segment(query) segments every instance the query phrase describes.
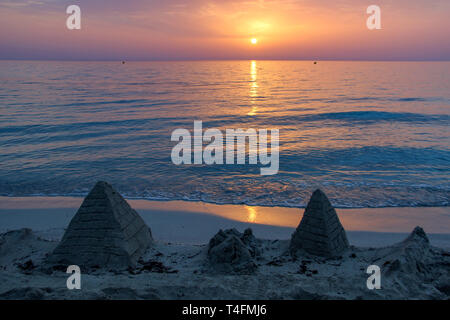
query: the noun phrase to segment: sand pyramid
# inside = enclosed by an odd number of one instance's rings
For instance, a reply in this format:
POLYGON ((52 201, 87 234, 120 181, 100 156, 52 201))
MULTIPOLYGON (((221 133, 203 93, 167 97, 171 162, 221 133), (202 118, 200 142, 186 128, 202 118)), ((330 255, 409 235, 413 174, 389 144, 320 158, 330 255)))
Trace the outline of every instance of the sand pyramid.
POLYGON ((119 193, 114 190, 107 182, 98 182, 90 192, 71 221, 60 243, 48 259, 51 263, 74 264, 84 268, 96 267, 103 268, 118 269, 135 266, 137 261, 152 242, 151 231, 136 211, 132 209, 119 193))
POLYGON ((311 254, 328 257, 337 256, 349 246, 345 231, 340 222, 336 212, 327 197, 322 191, 318 189, 313 194, 307 206, 303 217, 299 225, 291 237, 290 248, 291 252, 295 254, 299 250, 304 250, 311 254))

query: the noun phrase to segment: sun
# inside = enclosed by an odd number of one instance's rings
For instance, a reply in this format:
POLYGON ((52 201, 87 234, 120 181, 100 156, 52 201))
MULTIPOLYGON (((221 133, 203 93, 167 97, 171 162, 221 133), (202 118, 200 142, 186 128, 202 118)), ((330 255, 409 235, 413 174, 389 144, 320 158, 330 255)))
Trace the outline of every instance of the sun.
POLYGON ((251 38, 250 42, 252 43, 250 44, 256 45, 258 43, 258 39, 254 38, 251 38))

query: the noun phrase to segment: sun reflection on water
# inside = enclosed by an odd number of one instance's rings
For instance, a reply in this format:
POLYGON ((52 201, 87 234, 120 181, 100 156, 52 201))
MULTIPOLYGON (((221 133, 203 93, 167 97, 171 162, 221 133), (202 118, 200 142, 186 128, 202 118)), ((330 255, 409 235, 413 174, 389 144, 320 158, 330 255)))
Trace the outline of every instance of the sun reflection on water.
POLYGON ((256 222, 257 215, 257 211, 255 207, 251 207, 247 206, 246 207, 248 214, 247 221, 252 223, 256 222))
POLYGON ((256 115, 256 114, 258 110, 257 106, 255 105, 256 101, 256 97, 258 96, 258 92, 257 73, 257 65, 255 60, 251 61, 250 70, 250 77, 251 79, 249 97, 250 95, 250 102, 252 105, 252 109, 247 114, 247 115, 252 116, 256 115))

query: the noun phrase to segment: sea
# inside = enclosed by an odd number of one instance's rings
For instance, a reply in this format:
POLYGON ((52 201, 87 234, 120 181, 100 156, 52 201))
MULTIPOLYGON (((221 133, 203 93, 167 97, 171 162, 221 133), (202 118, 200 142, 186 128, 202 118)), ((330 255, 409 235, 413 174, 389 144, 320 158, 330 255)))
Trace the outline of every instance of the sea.
POLYGON ((88 61, 0 61, 0 196, 85 196, 98 180, 108 181, 127 198, 158 200, 183 200, 225 204, 240 204, 264 206, 304 207, 313 191, 318 188, 322 189, 337 208, 345 208, 450 206, 450 62, 376 62, 330 61, 251 61, 178 61, 174 62, 88 61), (171 141, 171 135, 176 128, 193 131, 194 121, 202 121, 203 129, 279 129, 279 172, 273 175, 260 175, 260 166, 248 164, 208 164, 174 165, 170 153, 177 142, 171 141))

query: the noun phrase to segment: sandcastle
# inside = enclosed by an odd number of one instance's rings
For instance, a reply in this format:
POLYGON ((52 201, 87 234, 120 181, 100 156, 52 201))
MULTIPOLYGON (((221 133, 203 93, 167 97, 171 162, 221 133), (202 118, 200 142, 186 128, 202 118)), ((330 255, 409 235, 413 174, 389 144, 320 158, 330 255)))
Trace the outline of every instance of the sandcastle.
POLYGON ((107 183, 100 181, 94 187, 84 200, 81 206, 71 221, 61 241, 48 259, 49 263, 62 264, 74 264, 84 268, 98 268, 121 269, 135 266, 138 260, 153 241, 151 231, 135 210, 131 208, 124 198, 107 183))
POLYGON ((291 237, 290 248, 291 253, 295 255, 302 250, 314 255, 328 257, 339 256, 343 251, 349 247, 349 243, 345 231, 340 222, 336 212, 325 194, 318 188, 312 195, 306 208, 302 219, 299 225, 291 237))
POLYGON ((242 234, 235 229, 221 230, 210 240, 208 247, 208 259, 211 266, 215 271, 220 273, 241 274, 252 274, 257 268, 255 258, 260 254, 258 246, 259 244, 257 239, 253 235, 252 231, 249 227, 242 234))

